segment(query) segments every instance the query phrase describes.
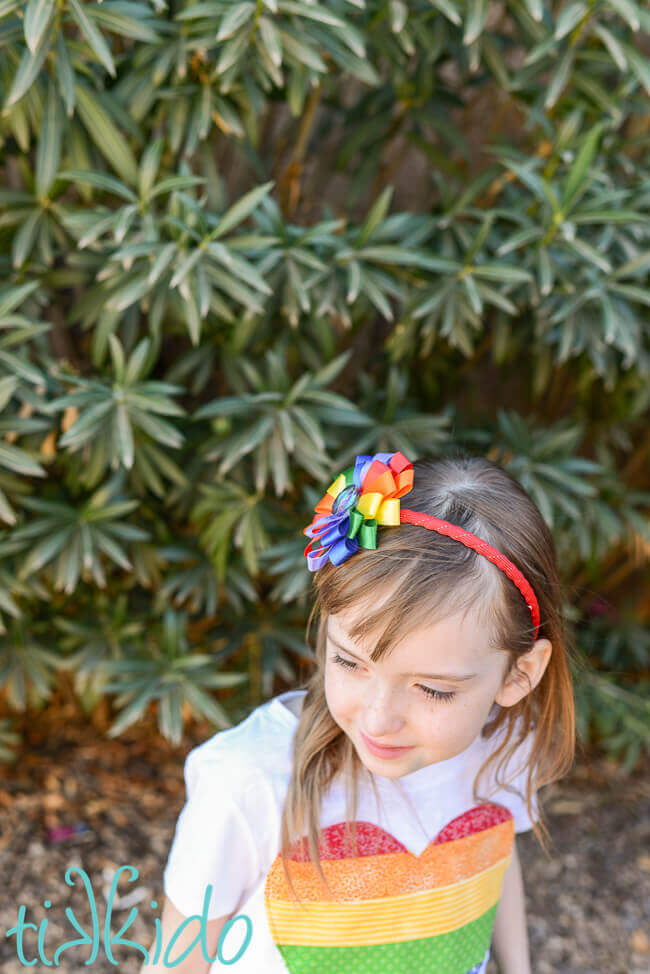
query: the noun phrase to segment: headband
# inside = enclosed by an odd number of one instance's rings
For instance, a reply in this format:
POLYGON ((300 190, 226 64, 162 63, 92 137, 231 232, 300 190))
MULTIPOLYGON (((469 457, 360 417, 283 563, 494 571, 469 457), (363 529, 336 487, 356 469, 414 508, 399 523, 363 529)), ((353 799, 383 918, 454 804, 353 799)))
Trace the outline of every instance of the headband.
POLYGON ((429 515, 400 507, 400 499, 412 489, 414 477, 413 465, 401 452, 378 453, 373 456, 357 455, 354 466, 343 471, 328 488, 326 494, 316 506, 312 523, 302 532, 312 539, 304 551, 310 572, 316 571, 328 561, 339 566, 360 548, 377 549, 377 526, 398 526, 402 523, 414 524, 447 536, 471 548, 490 561, 506 574, 519 590, 529 609, 537 638, 540 622, 539 606, 533 588, 518 568, 506 556, 484 540, 456 525, 429 515))

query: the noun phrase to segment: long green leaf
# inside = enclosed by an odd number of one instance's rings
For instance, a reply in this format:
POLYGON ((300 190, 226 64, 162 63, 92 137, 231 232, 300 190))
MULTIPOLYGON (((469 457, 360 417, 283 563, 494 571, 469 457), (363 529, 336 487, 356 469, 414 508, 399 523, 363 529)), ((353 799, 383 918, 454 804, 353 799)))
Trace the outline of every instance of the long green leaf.
POLYGON ((393 186, 387 186, 374 203, 359 230, 357 241, 357 246, 363 246, 372 235, 377 226, 386 218, 393 192, 393 186))
POLYGON ((280 67, 282 63, 282 45, 279 32, 271 20, 271 19, 265 16, 261 16, 258 22, 261 38, 271 61, 276 68, 280 67))
POLYGON ((588 5, 582 0, 574 0, 572 2, 563 7, 558 16, 555 27, 554 36, 555 40, 561 39, 574 28, 589 10, 588 5))
POLYGON ((210 234, 210 240, 215 240, 224 235, 248 217, 263 198, 267 196, 274 184, 272 180, 249 191, 229 209, 224 214, 215 228, 210 234))
POLYGON ((625 44, 624 50, 633 72, 647 93, 650 95, 650 60, 642 56, 633 46, 625 44))
POLYGON ((252 20, 252 17, 255 12, 255 4, 251 2, 233 3, 222 20, 216 38, 217 43, 223 41, 230 37, 248 20, 252 20))
POLYGON ((40 286, 40 282, 34 280, 18 285, 13 285, 8 288, 0 288, 0 320, 17 308, 40 286))
POLYGON ((640 26, 639 9, 637 5, 629 0, 608 0, 608 4, 617 11, 620 15, 628 24, 634 32, 638 31, 640 26))
POLYGON ((634 274, 647 270, 650 266, 650 249, 638 255, 617 268, 613 275, 615 278, 628 276, 634 274))
POLYGON ((487 0, 469 0, 468 5, 468 10, 463 38, 463 44, 467 46, 471 44, 479 37, 483 30, 487 15, 487 0))
POLYGON ((528 11, 535 21, 541 21, 543 16, 543 0, 523 0, 528 11))
POLYGON ((281 30, 280 34, 282 45, 287 54, 296 61, 317 72, 325 74, 327 71, 327 66, 315 49, 308 46, 294 37, 285 30, 281 30))
POLYGON ((120 132, 106 111, 86 84, 77 80, 75 88, 80 117, 97 148, 128 185, 137 186, 138 170, 135 158, 122 132, 120 132))
MULTIPOLYGON (((127 15, 114 9, 106 9, 106 3, 88 5, 88 16, 104 26, 113 33, 120 34, 133 40, 137 40, 152 44, 160 43, 162 37, 150 25, 142 20, 127 15)), ((138 9, 145 9, 145 15, 150 16, 150 11, 138 4, 138 9)), ((129 4, 129 10, 135 5, 129 4)))
POLYGON ((594 32, 599 36, 607 48, 610 54, 620 70, 627 71, 628 67, 628 63, 623 48, 616 37, 605 27, 601 24, 596 24, 593 28, 594 32))
POLYGON ((54 11, 55 4, 55 0, 29 0, 26 7, 23 26, 25 39, 29 50, 33 55, 51 18, 54 11))
POLYGON ((42 218, 42 210, 36 209, 27 217, 14 237, 11 250, 12 256, 12 264, 14 268, 21 267, 32 249, 39 227, 40 222, 42 218))
POLYGON ((548 110, 554 106, 562 91, 566 85, 572 70, 575 59, 576 53, 574 48, 569 46, 566 49, 548 85, 546 97, 544 103, 544 108, 548 110))
POLYGON ((60 92, 64 102, 67 116, 72 117, 76 103, 75 86, 75 78, 69 53, 64 38, 63 32, 58 30, 56 38, 56 57, 54 75, 59 86, 60 92))
POLYGON ((5 111, 19 101, 33 84, 42 67, 49 50, 54 22, 53 16, 48 25, 43 31, 39 43, 33 53, 28 48, 24 51, 5 104, 5 111))
POLYGON ((452 0, 428 0, 429 3, 437 9, 453 23, 458 27, 462 22, 461 17, 452 0))
POLYGON ((533 280, 533 275, 528 271, 523 268, 516 267, 512 265, 500 264, 495 262, 487 265, 473 265, 471 269, 471 273, 478 278, 486 278, 501 283, 525 283, 533 280))
POLYGON ((42 198, 48 192, 55 178, 59 164, 63 134, 64 118, 59 98, 52 80, 48 84, 47 99, 44 106, 36 158, 36 172, 35 177, 37 194, 42 198))
POLYGON ((46 470, 39 464, 27 453, 22 449, 0 441, 0 466, 26 476, 36 476, 43 477, 47 475, 46 470))
POLYGON ((138 198, 134 192, 128 187, 113 177, 107 174, 90 170, 74 170, 64 170, 58 173, 58 178, 62 178, 77 182, 85 183, 96 186, 107 191, 115 194, 133 203, 137 203, 138 198))
POLYGON ((79 0, 67 0, 72 16, 94 52, 100 61, 106 68, 111 76, 115 78, 116 70, 110 50, 102 34, 89 18, 79 0))
POLYGON ((604 127, 604 123, 600 122, 593 127, 584 140, 580 150, 572 166, 566 181, 561 204, 563 212, 567 214, 580 193, 581 188, 584 192, 586 174, 594 159, 598 146, 598 141, 604 127))

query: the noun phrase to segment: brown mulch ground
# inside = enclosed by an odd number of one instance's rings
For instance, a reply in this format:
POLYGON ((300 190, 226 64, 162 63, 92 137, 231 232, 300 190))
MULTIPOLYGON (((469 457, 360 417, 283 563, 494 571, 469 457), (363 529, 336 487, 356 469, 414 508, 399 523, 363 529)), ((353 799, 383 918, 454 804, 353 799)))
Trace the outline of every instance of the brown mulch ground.
MULTIPOLYGON (((105 720, 95 715, 94 725, 66 701, 19 722, 26 743, 16 765, 0 766, 0 964, 3 974, 23 974, 27 968, 18 958, 16 936, 4 936, 16 923, 21 905, 25 907, 25 921, 40 926, 47 917, 43 953, 52 962, 56 947, 82 936, 65 915, 71 909, 84 931, 92 932, 89 898, 79 873, 71 873, 72 884, 65 885, 65 871, 74 865, 86 873, 95 902, 100 933, 96 957, 86 966, 92 947, 75 947, 59 955, 58 970, 65 974, 91 969, 94 974, 137 974, 142 958, 135 947, 114 947, 115 966, 105 955, 103 933, 108 894, 116 869, 129 864, 137 868, 138 878, 130 883, 128 871, 121 874, 110 928, 114 937, 133 911, 134 920, 121 936, 149 948, 163 901, 162 875, 177 818, 184 802, 183 759, 188 750, 212 734, 208 724, 190 723, 183 745, 175 749, 158 734, 153 715, 115 741, 104 737, 105 720)), ((550 832, 554 845, 552 859, 545 856, 531 832, 518 836, 526 893, 534 974, 650 974, 650 785, 646 765, 629 776, 622 775, 610 761, 580 758, 571 776, 544 790, 550 832)), ((24 962, 36 958, 36 931, 26 929, 24 962)), ((48 967, 39 960, 31 969, 39 974, 48 967)), ((491 960, 489 974, 497 974, 498 966, 491 960)))

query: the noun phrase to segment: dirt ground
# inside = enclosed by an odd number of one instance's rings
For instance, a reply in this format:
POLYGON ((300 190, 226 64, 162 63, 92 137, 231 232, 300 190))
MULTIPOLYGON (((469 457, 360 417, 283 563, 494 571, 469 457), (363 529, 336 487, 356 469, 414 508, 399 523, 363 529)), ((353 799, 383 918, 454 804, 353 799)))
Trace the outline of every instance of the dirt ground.
MULTIPOLYGON (((27 962, 37 957, 37 928, 43 932, 43 955, 52 962, 57 947, 83 936, 67 917, 71 910, 83 930, 92 934, 91 901, 95 901, 99 932, 97 952, 89 965, 93 946, 76 946, 59 954, 58 970, 65 974, 91 969, 94 974, 137 974, 143 959, 136 946, 114 946, 112 965, 105 950, 104 924, 111 883, 120 867, 134 866, 138 876, 123 869, 118 881, 110 927, 113 941, 131 914, 135 917, 121 937, 149 948, 164 899, 162 876, 178 815, 184 803, 183 760, 187 751, 213 733, 207 724, 192 723, 182 745, 175 748, 158 736, 153 716, 115 741, 66 704, 22 720, 26 743, 16 765, 0 766, 0 966, 4 974, 23 974, 27 962), (25 928, 23 960, 19 959, 16 935, 5 936, 22 914, 35 928, 25 928), (66 885, 65 871, 76 866, 69 879, 66 885)), ((570 776, 542 791, 553 848, 548 859, 531 832, 518 835, 527 903, 533 974, 650 974, 650 784, 647 763, 627 777, 606 759, 579 757, 570 776)), ((48 967, 39 959, 30 969, 39 974, 48 967)), ((488 974, 498 974, 498 966, 492 959, 488 974)))

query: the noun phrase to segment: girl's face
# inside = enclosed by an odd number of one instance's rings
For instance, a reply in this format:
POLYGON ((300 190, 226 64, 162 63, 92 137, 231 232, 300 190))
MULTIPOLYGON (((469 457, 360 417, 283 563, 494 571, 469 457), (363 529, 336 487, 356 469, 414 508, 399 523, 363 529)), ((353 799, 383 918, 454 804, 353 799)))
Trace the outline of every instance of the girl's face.
POLYGON ((325 680, 326 700, 333 719, 351 740, 361 761, 372 772, 387 777, 398 778, 434 763, 452 758, 470 746, 483 728, 501 686, 507 663, 507 653, 487 649, 487 634, 470 613, 463 619, 458 614, 411 633, 377 664, 368 658, 373 647, 354 644, 347 632, 345 613, 328 617, 325 680), (373 744, 406 749, 390 751, 374 748, 373 744))

